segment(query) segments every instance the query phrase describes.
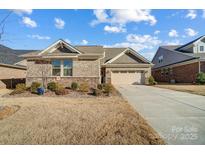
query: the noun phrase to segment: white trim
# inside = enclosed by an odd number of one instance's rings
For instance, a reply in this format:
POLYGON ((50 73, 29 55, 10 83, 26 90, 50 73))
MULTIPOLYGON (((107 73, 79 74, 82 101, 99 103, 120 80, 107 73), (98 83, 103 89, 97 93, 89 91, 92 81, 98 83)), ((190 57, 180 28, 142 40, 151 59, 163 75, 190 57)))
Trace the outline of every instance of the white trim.
POLYGON ((205 36, 202 36, 201 38, 194 42, 192 43, 195 45, 197 45, 198 42, 205 38, 205 36))
POLYGON ((134 50, 131 48, 126 48, 125 50, 113 58, 104 64, 109 64, 113 62, 119 58, 123 55, 128 51, 129 51, 135 56, 145 62, 150 63, 150 61, 149 61, 142 56, 134 50))
POLYGON ((102 65, 102 67, 109 68, 128 68, 126 69, 131 68, 148 68, 153 66, 153 64, 105 64, 107 65, 102 65))
MULTIPOLYGON (((179 46, 180 50, 182 49, 187 50, 185 49, 192 47, 190 46, 195 46, 199 43, 198 42, 205 38, 205 36, 203 36, 194 42, 192 42, 192 43, 185 46, 181 48, 179 46)), ((198 52, 198 49, 197 50, 198 52)))
POLYGON ((124 54, 125 54, 125 52, 130 48, 126 48, 125 50, 110 60, 105 63, 106 64, 111 63, 120 57, 124 54))
MULTIPOLYGON (((63 40, 62 41, 61 39, 57 41, 45 49, 39 53, 37 54, 39 55, 43 54, 45 52, 55 46, 59 43, 61 43, 61 42, 65 44, 66 45, 68 45, 66 46, 72 49, 77 52, 77 53, 82 54, 81 52, 68 43, 63 40)), ((48 53, 51 53, 55 50, 51 50, 53 51, 48 53)))
MULTIPOLYGON (((60 61, 60 76, 54 76, 53 73, 53 67, 52 65, 51 74, 52 74, 51 77, 74 77, 72 76, 64 76, 64 60, 67 60, 65 59, 55 59, 60 61)), ((51 66, 52 64, 52 59, 51 61, 51 66)), ((73 71, 73 66, 72 69, 73 71)), ((73 61, 72 62, 73 64, 73 61)), ((72 73, 73 75, 73 72, 72 73)))
POLYGON ((148 63, 152 64, 152 63, 140 54, 131 48, 128 48, 132 51, 134 51, 132 53, 143 61, 148 63))
POLYGON ((48 56, 42 56, 42 58, 48 58, 52 59, 61 58, 67 59, 72 58, 78 58, 78 56, 65 56, 67 55, 61 56, 50 55, 48 56))
POLYGON ((64 76, 64 68, 63 64, 64 62, 63 61, 65 60, 60 60, 60 75, 61 77, 64 76))
POLYGON ((51 53, 53 52, 58 48, 54 47, 52 47, 54 48, 52 49, 47 53, 51 53))

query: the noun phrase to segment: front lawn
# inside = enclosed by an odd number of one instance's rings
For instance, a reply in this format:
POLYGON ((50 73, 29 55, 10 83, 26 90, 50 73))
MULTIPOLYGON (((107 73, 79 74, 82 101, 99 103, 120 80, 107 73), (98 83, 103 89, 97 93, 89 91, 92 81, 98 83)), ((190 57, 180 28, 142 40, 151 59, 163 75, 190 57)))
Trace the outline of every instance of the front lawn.
POLYGON ((160 84, 156 85, 153 85, 156 87, 168 89, 179 91, 186 92, 194 94, 201 95, 205 96, 205 85, 198 85, 182 84, 160 84))
POLYGON ((10 98, 4 97, 0 97, 0 105, 2 109, 6 107, 19 106, 18 110, 12 114, 0 120, 0 144, 164 144, 164 142, 139 114, 135 112, 131 106, 119 96, 101 97, 81 98, 57 97, 51 97, 41 96, 39 97, 14 97, 10 98))

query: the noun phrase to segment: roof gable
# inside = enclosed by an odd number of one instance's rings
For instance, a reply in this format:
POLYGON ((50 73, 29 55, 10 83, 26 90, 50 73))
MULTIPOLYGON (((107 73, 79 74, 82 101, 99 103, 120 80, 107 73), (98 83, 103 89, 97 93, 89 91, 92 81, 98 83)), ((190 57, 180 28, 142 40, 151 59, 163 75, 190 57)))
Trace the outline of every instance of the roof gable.
POLYGON ((70 54, 70 53, 74 54, 72 53, 77 54, 81 54, 81 52, 77 49, 68 43, 63 40, 59 40, 57 41, 45 49, 41 51, 38 55, 50 55, 58 53, 60 54, 61 53, 66 54, 66 53, 70 54))
POLYGON ((116 64, 133 64, 146 63, 140 59, 132 54, 133 53, 126 53, 124 54, 120 57, 111 63, 116 64))
POLYGON ((154 57, 153 58, 152 63, 154 64, 153 69, 158 68, 172 64, 177 63, 184 61, 193 59, 195 57, 186 54, 182 52, 177 51, 173 49, 170 48, 172 47, 168 47, 162 46, 164 47, 159 47, 154 57), (163 57, 163 58, 162 62, 159 63, 159 57, 163 57))
MULTIPOLYGON (((126 48, 126 49, 117 55, 113 58, 107 61, 105 64, 109 64, 114 63, 117 59, 119 63, 120 62, 119 59, 120 57, 122 61, 122 58, 123 60, 124 62, 125 58, 124 56, 124 60, 122 57, 123 55, 128 54, 129 54, 130 57, 132 54, 132 61, 135 57, 135 61, 137 63, 141 62, 139 63, 150 63, 150 61, 149 61, 142 56, 134 50, 130 48, 126 48), (137 62, 136 60, 137 58, 138 60, 137 62)), ((126 60, 128 60, 128 57, 126 57, 126 60)))
POLYGON ((103 46, 92 45, 90 46, 75 46, 75 48, 79 50, 80 51, 82 52, 80 53, 89 54, 103 54, 104 52, 103 46))
POLYGON ((110 60, 115 57, 126 49, 127 48, 104 48, 105 54, 104 61, 105 63, 109 61, 110 60))

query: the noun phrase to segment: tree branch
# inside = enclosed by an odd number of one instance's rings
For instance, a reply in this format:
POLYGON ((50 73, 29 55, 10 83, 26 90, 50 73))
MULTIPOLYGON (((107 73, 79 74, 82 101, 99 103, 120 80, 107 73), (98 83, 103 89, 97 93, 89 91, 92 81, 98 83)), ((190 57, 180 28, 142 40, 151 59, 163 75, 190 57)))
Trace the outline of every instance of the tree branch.
POLYGON ((1 27, 0 34, 0 40, 2 40, 2 35, 3 37, 5 27, 6 21, 12 13, 12 11, 10 11, 0 22, 0 29, 1 27))

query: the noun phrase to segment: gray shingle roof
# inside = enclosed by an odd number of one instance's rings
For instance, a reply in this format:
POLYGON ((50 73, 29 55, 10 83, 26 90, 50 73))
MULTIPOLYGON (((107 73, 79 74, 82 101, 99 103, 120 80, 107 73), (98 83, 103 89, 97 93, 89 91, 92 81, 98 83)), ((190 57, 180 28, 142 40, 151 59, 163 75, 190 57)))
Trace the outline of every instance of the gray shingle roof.
POLYGON ((166 46, 159 46, 162 48, 170 50, 174 50, 180 47, 182 45, 168 45, 166 46))
MULTIPOLYGON (((205 59, 205 53, 190 53, 184 52, 180 50, 178 50, 181 45, 177 45, 173 46, 161 46, 161 48, 168 49, 166 50, 177 52, 182 54, 185 55, 195 58, 205 59)), ((195 41, 199 39, 200 38, 196 39, 195 41)))
POLYGON ((105 50, 105 55, 104 62, 106 62, 113 58, 125 50, 127 48, 103 48, 105 49, 104 52, 105 50))
POLYGON ((103 54, 104 52, 103 46, 76 46, 74 47, 83 53, 88 54, 103 54))
POLYGON ((179 46, 163 46, 159 47, 154 57, 153 58, 152 63, 154 64, 153 69, 162 67, 173 64, 182 62, 183 61, 194 59, 196 57, 193 57, 193 56, 183 52, 179 51, 178 51, 175 49, 179 46), (163 55, 163 61, 160 63, 159 64, 158 60, 159 62, 158 57, 163 55))
MULTIPOLYGON (((92 46, 73 46, 77 49, 82 53, 85 54, 99 54, 97 55, 101 54, 103 55, 105 51, 105 55, 104 62, 106 62, 113 58, 125 50, 127 48, 105 48, 102 46, 92 45, 94 46, 90 45, 92 46)), ((23 54, 23 56, 36 56, 42 51, 37 51, 35 52, 30 52, 26 54, 23 54)), ((55 55, 53 52, 52 55, 55 55)))

